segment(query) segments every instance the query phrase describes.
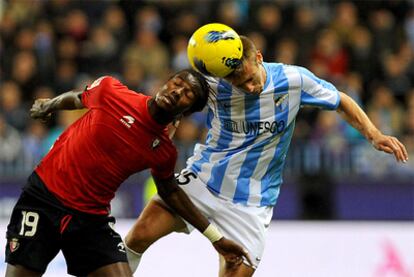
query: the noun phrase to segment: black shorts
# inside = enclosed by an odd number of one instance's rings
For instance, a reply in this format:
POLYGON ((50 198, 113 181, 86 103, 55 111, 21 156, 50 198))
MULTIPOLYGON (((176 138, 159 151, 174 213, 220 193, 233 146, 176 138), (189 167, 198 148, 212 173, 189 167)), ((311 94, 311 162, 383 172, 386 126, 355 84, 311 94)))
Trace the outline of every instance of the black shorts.
POLYGON ((63 207, 59 209, 23 191, 14 209, 7 230, 6 262, 13 265, 21 265, 31 270, 42 273, 46 271, 47 266, 61 249, 66 261, 69 274, 80 276, 84 276, 103 266, 118 262, 128 262, 122 238, 111 227, 115 222, 114 217, 93 215, 73 211, 63 207))

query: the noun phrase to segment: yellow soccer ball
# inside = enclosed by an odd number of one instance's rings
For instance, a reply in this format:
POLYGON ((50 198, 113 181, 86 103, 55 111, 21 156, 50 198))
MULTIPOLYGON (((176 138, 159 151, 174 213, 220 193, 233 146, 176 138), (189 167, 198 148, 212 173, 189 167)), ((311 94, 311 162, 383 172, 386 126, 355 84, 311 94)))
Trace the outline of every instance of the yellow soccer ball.
POLYGON ((193 68, 204 74, 220 77, 224 77, 230 74, 240 63, 243 52, 243 48, 241 40, 238 34, 233 29, 226 25, 218 23, 211 23, 203 26, 196 30, 191 37, 188 44, 187 51, 188 58, 190 63, 193 68))

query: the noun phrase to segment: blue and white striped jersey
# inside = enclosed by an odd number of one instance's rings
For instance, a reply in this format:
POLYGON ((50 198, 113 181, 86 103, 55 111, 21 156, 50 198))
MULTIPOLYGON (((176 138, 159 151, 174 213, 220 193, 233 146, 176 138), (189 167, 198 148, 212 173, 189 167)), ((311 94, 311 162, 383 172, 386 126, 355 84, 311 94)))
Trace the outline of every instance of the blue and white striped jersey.
POLYGON ((263 90, 260 95, 251 95, 223 80, 209 77, 209 83, 217 95, 215 100, 209 100, 209 107, 207 123, 209 130, 205 144, 196 144, 193 156, 187 162, 187 168, 198 175, 213 193, 220 197, 249 206, 272 206, 276 204, 282 180, 282 171, 294 128, 296 116, 301 105, 308 105, 320 107, 326 109, 335 109, 339 105, 340 97, 338 91, 332 84, 320 79, 303 67, 293 66, 276 63, 263 63, 267 76, 263 90))

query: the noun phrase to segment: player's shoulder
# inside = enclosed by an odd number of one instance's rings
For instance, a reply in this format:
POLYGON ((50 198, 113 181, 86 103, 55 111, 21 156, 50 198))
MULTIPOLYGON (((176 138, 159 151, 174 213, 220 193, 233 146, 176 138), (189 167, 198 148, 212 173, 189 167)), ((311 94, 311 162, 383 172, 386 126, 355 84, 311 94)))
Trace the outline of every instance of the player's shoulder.
POLYGON ((263 63, 266 68, 271 71, 278 72, 295 71, 299 73, 300 73, 301 70, 306 69, 303 67, 298 65, 279 63, 273 62, 269 63, 265 62, 263 63))
POLYGON ((208 75, 203 74, 204 77, 210 86, 216 84, 218 84, 220 80, 220 78, 208 75))
POLYGON ((99 86, 111 86, 115 84, 122 84, 119 80, 112 76, 106 75, 104 76, 99 77, 92 82, 87 88, 88 90, 99 86))
POLYGON ((102 77, 102 82, 106 83, 107 84, 122 84, 120 80, 119 80, 115 77, 113 76, 108 75, 100 77, 101 79, 102 77))
POLYGON ((272 77, 274 78, 283 77, 287 77, 287 73, 291 74, 295 72, 298 72, 297 66, 274 62, 263 62, 263 65, 268 75, 274 76, 272 77))

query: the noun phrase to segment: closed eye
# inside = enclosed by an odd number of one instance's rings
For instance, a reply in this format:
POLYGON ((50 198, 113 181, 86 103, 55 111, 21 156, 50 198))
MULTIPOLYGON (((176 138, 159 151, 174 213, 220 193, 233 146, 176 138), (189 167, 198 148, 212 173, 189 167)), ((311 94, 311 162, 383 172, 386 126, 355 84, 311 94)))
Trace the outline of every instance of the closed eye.
POLYGON ((244 85, 252 81, 254 79, 252 77, 248 79, 242 84, 244 85))

